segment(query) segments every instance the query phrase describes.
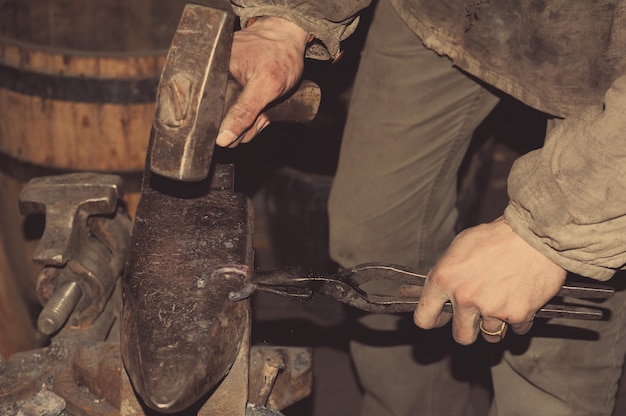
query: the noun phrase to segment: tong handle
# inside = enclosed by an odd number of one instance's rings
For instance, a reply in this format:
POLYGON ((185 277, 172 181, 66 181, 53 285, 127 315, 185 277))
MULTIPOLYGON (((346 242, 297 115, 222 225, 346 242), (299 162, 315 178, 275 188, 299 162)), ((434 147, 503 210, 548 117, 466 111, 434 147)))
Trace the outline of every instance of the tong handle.
POLYGON ((607 299, 613 296, 614 292, 614 288, 605 285, 597 284, 591 284, 566 281, 563 286, 557 294, 558 297, 569 297, 583 299, 607 299))

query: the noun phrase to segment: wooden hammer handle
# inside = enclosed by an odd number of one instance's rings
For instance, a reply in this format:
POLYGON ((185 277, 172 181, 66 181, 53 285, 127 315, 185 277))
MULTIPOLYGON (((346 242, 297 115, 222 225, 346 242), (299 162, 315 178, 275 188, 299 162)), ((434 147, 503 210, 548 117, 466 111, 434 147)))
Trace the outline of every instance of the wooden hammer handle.
MULTIPOLYGON (((272 122, 307 122, 314 119, 318 111, 321 98, 321 94, 319 86, 313 82, 308 80, 303 80, 294 91, 285 97, 270 104, 266 109, 266 113, 272 122)), ((224 114, 234 103, 241 92, 242 88, 235 80, 229 79, 227 86, 224 109, 224 114)))

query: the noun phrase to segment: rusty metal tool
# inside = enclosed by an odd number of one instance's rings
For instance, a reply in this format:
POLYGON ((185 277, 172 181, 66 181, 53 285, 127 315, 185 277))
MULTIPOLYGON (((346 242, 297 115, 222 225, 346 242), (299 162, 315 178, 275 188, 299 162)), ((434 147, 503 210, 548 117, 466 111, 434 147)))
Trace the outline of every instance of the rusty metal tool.
POLYGON ((70 174, 36 178, 30 181, 20 194, 19 206, 23 214, 39 213, 47 215, 44 233, 33 255, 33 261, 45 265, 37 280, 37 290, 41 302, 44 307, 38 319, 38 329, 48 336, 60 329, 70 317, 72 327, 88 326, 102 311, 123 268, 129 244, 132 225, 130 218, 117 204, 124 192, 120 176, 89 173, 70 174))
POLYGON ((119 377, 121 368, 115 323, 119 321, 121 305, 121 292, 120 279, 130 241, 132 222, 121 201, 123 193, 122 180, 119 176, 91 173, 73 173, 32 179, 20 193, 19 205, 23 214, 45 214, 45 230, 33 256, 34 261, 44 266, 37 282, 37 289, 43 309, 39 317, 38 326, 41 332, 51 335, 49 345, 44 348, 13 354, 0 368, 0 414, 7 416, 33 414, 87 416, 119 416, 120 400, 119 377))
MULTIPOLYGON (((402 296, 403 292, 408 288, 423 287, 427 276, 404 266, 382 263, 367 263, 343 270, 331 276, 300 276, 289 270, 256 273, 248 279, 241 291, 229 293, 230 300, 237 301, 247 298, 257 290, 266 291, 295 299, 308 300, 316 294, 331 298, 361 310, 373 313, 390 313, 413 312, 419 302, 419 298, 402 296), (398 294, 394 296, 382 296, 369 293, 363 288, 368 282, 386 280, 398 283, 398 294)), ((600 309, 564 304, 547 304, 537 312, 536 317, 542 318, 601 319, 603 315, 600 309)), ((607 299, 613 295, 614 288, 597 284, 582 284, 567 282, 556 296, 584 299, 607 299)), ((453 312, 452 305, 449 301, 444 307, 445 312, 453 312)))
MULTIPOLYGON (((231 369, 240 349, 247 348, 245 334, 250 324, 250 302, 235 303, 228 300, 228 293, 240 290, 253 263, 252 233, 253 217, 251 201, 244 195, 233 192, 233 167, 211 164, 212 152, 222 116, 229 102, 228 65, 235 16, 229 2, 215 0, 211 7, 190 4, 185 7, 166 59, 158 90, 157 104, 128 260, 123 281, 123 313, 121 337, 121 352, 129 378, 138 394, 148 407, 164 413, 179 412, 200 401, 218 386, 231 369)), ((301 121, 310 119, 315 115, 319 101, 319 88, 307 83, 289 100, 275 104, 272 110, 274 119, 301 121)))

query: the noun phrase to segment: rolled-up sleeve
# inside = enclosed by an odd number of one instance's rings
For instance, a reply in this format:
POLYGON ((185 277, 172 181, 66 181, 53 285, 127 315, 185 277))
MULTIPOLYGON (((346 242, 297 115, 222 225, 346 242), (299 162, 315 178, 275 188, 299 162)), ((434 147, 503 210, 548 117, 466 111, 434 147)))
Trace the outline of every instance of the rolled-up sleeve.
POLYGON ((288 0, 231 0, 235 13, 240 17, 242 27, 246 26, 248 21, 253 17, 274 16, 290 20, 315 37, 316 41, 307 48, 307 57, 318 59, 332 59, 340 53, 340 43, 354 32, 358 24, 358 13, 370 4, 370 0, 364 1, 353 0, 343 1, 332 1, 320 0, 310 1, 288 0))
POLYGON ((570 272, 600 280, 608 280, 617 270, 624 269, 626 262, 626 75, 616 80, 606 94, 603 106, 585 108, 579 114, 566 119, 548 135, 544 147, 524 155, 515 162, 508 179, 509 204, 505 211, 505 220, 519 235, 553 261, 570 272))

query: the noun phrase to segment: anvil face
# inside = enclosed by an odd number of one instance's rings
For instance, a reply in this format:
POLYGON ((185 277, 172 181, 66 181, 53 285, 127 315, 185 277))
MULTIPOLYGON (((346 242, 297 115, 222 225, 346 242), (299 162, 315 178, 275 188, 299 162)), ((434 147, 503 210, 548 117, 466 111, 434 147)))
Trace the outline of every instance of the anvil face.
POLYGON ((245 196, 226 190, 211 190, 204 195, 184 194, 185 184, 174 184, 171 195, 154 179, 150 186, 144 188, 137 211, 130 252, 123 283, 122 356, 131 381, 138 394, 148 406, 156 410, 170 413, 182 410, 193 404, 213 389, 229 371, 240 349, 245 328, 250 325, 250 302, 233 302, 228 299, 229 292, 241 290, 248 270, 252 265, 253 214, 250 200, 245 196))

